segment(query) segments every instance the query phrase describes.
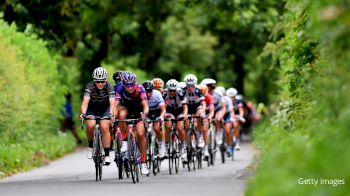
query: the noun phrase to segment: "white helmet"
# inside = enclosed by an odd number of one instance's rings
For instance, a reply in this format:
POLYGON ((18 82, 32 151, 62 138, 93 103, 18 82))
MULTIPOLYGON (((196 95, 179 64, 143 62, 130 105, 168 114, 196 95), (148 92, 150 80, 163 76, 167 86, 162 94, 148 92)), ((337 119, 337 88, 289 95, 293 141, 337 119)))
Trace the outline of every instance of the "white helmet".
POLYGON ((178 84, 179 84, 177 80, 173 79, 172 79, 168 81, 167 80, 166 87, 170 90, 176 90, 178 86, 178 84))
POLYGON ((189 74, 185 76, 184 81, 187 85, 196 85, 197 84, 197 80, 198 80, 196 76, 192 74, 189 74))
POLYGON ((235 88, 231 87, 232 88, 227 89, 226 94, 227 96, 233 98, 231 97, 235 97, 238 93, 238 92, 235 88))
POLYGON ((214 79, 208 78, 206 78, 202 80, 200 84, 208 85, 211 84, 216 84, 216 81, 214 79))
POLYGON ((225 95, 226 91, 224 87, 223 86, 219 86, 217 87, 216 87, 215 91, 219 92, 223 95, 225 95))
POLYGON ((184 82, 180 82, 176 85, 178 86, 176 87, 181 89, 186 87, 186 83, 184 82))
POLYGON ((102 67, 97 67, 99 68, 96 68, 93 72, 92 76, 95 81, 106 80, 108 76, 108 73, 106 69, 102 67))

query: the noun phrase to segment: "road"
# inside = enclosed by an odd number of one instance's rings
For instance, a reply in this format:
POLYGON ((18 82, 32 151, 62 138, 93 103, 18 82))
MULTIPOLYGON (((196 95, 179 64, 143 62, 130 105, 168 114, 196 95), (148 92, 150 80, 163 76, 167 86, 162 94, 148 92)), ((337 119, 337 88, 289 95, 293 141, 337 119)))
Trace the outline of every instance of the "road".
POLYGON ((72 195, 76 196, 123 195, 131 196, 136 195, 148 196, 146 195, 156 196, 160 193, 164 193, 164 195, 199 196, 244 195, 245 184, 247 177, 252 173, 246 168, 252 163, 255 151, 253 145, 249 143, 243 143, 240 151, 235 152, 235 161, 228 160, 225 164, 221 164, 220 160, 218 155, 215 167, 208 167, 204 165, 203 169, 189 172, 182 168, 177 175, 168 175, 166 159, 162 164, 161 172, 156 176, 150 175, 150 177, 142 176, 139 183, 135 184, 131 184, 131 179, 118 180, 116 166, 115 164, 103 167, 103 180, 96 183, 93 162, 86 158, 86 149, 82 149, 50 163, 49 165, 24 173, 14 175, 1 180, 0 183, 0 195, 5 196, 55 196, 72 195))

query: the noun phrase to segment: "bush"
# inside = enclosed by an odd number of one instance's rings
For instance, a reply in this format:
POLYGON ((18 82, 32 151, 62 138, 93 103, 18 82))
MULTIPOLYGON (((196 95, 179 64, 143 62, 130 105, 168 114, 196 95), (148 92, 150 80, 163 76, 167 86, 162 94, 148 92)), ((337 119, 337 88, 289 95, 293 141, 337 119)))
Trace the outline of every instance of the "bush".
POLYGON ((67 86, 60 84, 61 79, 57 69, 58 59, 48 51, 44 41, 38 39, 36 35, 30 33, 30 25, 25 33, 17 32, 14 24, 10 26, 2 20, 0 20, 0 109, 0 177, 16 172, 25 170, 41 164, 48 159, 52 159, 57 157, 68 151, 73 149, 75 143, 72 137, 58 135, 57 129, 58 125, 57 117, 59 114, 59 109, 63 103, 64 99, 63 94, 67 86))
POLYGON ((281 65, 281 74, 279 83, 282 90, 279 95, 280 107, 276 115, 259 126, 254 132, 255 141, 261 150, 260 164, 257 170, 256 175, 249 183, 247 195, 345 195, 349 194, 350 171, 348 164, 350 160, 350 134, 349 130, 350 124, 350 83, 350 68, 348 64, 350 60, 350 31, 344 27, 349 25, 350 9, 346 1, 339 0, 331 4, 325 1, 310 2, 306 1, 292 1, 287 4, 284 23, 285 37, 275 43, 279 50, 270 52, 277 54, 281 65), (319 180, 318 185, 303 185, 298 183, 299 178, 319 180), (330 180, 339 179, 346 184, 320 184, 320 179, 326 179, 330 180))

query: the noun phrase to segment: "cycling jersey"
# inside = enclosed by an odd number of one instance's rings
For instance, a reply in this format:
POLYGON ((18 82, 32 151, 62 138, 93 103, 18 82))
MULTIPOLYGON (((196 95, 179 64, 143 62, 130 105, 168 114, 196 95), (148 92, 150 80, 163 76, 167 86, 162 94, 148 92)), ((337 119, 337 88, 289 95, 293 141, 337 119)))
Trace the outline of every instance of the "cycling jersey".
POLYGON ((164 105, 164 100, 161 94, 158 90, 153 90, 152 93, 152 95, 148 101, 149 109, 149 113, 148 117, 152 120, 154 120, 159 117, 161 113, 160 106, 164 105))
POLYGON ((128 108, 137 107, 142 105, 142 101, 145 100, 147 100, 146 92, 144 88, 141 84, 138 84, 137 83, 135 92, 131 93, 127 92, 123 85, 118 86, 117 91, 114 93, 116 94, 115 97, 116 101, 120 101, 120 105, 125 107, 128 108))
POLYGON ((116 95, 116 101, 119 101, 121 106, 122 107, 126 108, 128 112, 127 118, 140 118, 141 116, 141 112, 143 112, 142 101, 147 101, 147 99, 146 92, 144 88, 141 84, 137 84, 136 87, 135 91, 132 93, 127 92, 123 85, 121 85, 117 88, 116 95))
POLYGON ((233 100, 234 112, 235 114, 239 114, 239 108, 243 107, 244 105, 243 101, 239 100, 235 100, 237 99, 233 100))
POLYGON ((187 99, 185 98, 182 90, 178 90, 177 89, 176 94, 174 97, 170 97, 169 94, 169 93, 166 89, 163 93, 163 98, 167 106, 166 108, 167 112, 168 113, 172 114, 176 117, 180 115, 181 114, 183 110, 182 107, 187 104, 187 99))
POLYGON ((227 96, 224 96, 224 102, 226 106, 226 113, 229 113, 231 109, 233 109, 234 108, 231 98, 227 96))
POLYGON ((114 89, 116 93, 118 88, 118 87, 123 85, 121 81, 116 81, 118 82, 114 85, 114 89))
POLYGON ((106 83, 103 89, 99 90, 96 86, 94 81, 91 81, 86 87, 85 91, 84 96, 91 98, 90 99, 88 106, 88 109, 93 111, 96 112, 103 112, 110 106, 109 99, 110 98, 114 98, 115 96, 115 92, 113 89, 112 85, 110 84, 106 81, 106 83))
POLYGON ((199 106, 200 106, 200 102, 205 100, 205 99, 200 89, 196 87, 195 86, 194 92, 190 93, 189 94, 188 90, 186 86, 183 90, 185 96, 187 100, 188 109, 188 113, 190 114, 194 114, 196 113, 199 106))
POLYGON ((149 109, 150 111, 155 110, 159 110, 160 108, 160 106, 164 105, 164 100, 161 94, 158 90, 153 90, 152 93, 152 95, 148 101, 149 109))
POLYGON ((207 94, 205 95, 206 109, 207 114, 209 112, 209 108, 214 105, 214 101, 212 96, 209 94, 207 94))
POLYGON ((223 101, 224 103, 223 97, 222 95, 216 92, 214 92, 212 96, 214 101, 214 108, 216 113, 217 111, 221 110, 222 105, 221 104, 223 101))
POLYGON ((175 109, 182 108, 183 105, 186 104, 187 104, 187 100, 184 95, 182 90, 178 90, 176 91, 176 95, 174 97, 170 97, 168 92, 166 89, 163 93, 163 98, 167 106, 167 110, 169 108, 175 109))

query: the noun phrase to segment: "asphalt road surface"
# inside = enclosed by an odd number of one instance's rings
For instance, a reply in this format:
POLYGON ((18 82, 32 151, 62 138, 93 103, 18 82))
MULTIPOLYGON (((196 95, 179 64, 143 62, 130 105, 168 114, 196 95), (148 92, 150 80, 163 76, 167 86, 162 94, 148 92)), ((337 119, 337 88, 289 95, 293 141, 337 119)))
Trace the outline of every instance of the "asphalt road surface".
POLYGON ((3 196, 42 196, 61 196, 65 195, 80 196, 102 196, 119 195, 131 196, 136 195, 149 196, 161 196, 157 194, 184 196, 222 196, 244 195, 244 191, 247 179, 251 174, 248 166, 252 163, 255 151, 253 145, 249 143, 242 143, 241 150, 236 152, 234 161, 229 160, 224 164, 221 163, 219 153, 216 159, 215 166, 207 167, 206 162, 203 165, 203 169, 189 172, 186 168, 181 168, 178 174, 169 175, 167 159, 163 161, 161 171, 157 176, 149 175, 151 177, 141 176, 140 183, 133 184, 130 178, 125 178, 120 181, 117 177, 117 169, 114 162, 109 166, 104 166, 102 181, 95 182, 95 173, 93 161, 86 158, 86 149, 82 149, 68 155, 43 167, 24 173, 14 175, 0 180, 0 195, 3 196))

